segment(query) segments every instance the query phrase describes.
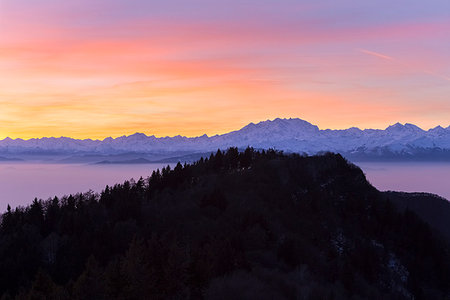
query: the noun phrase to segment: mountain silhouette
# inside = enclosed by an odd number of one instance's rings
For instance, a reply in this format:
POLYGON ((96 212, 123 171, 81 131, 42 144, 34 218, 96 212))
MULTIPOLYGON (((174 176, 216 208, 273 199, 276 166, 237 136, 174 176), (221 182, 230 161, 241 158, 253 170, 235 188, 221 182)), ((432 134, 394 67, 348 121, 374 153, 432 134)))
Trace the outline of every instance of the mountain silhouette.
POLYGON ((41 201, 36 199, 27 207, 10 208, 1 216, 0 237, 0 292, 4 299, 16 296, 20 299, 325 299, 447 299, 450 295, 450 240, 442 230, 450 218, 448 207, 440 199, 429 195, 381 193, 368 183, 362 171, 338 154, 327 153, 317 156, 287 155, 273 150, 256 151, 250 147, 241 152, 235 147, 200 159, 193 163, 155 171, 147 178, 107 187, 99 195, 90 192, 41 201), (443 212, 435 223, 431 219, 436 209, 443 212))

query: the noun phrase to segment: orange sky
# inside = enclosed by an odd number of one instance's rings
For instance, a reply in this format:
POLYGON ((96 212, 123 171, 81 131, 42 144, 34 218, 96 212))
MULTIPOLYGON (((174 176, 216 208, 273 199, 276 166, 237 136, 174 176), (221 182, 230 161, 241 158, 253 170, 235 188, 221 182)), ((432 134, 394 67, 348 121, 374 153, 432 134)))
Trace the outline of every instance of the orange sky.
POLYGON ((324 128, 384 128, 397 121, 414 123, 425 129, 439 125, 450 126, 450 21, 445 13, 447 2, 438 1, 427 3, 427 10, 419 7, 383 9, 349 1, 320 1, 315 5, 299 5, 300 1, 249 1, 244 4, 240 1, 216 2, 195 1, 187 6, 186 2, 172 1, 167 5, 141 1, 100 0, 96 1, 2 0, 0 6, 0 137, 27 138, 49 136, 68 136, 78 138, 101 138, 141 132, 158 136, 216 134, 238 129, 249 123, 279 117, 298 117, 324 128))

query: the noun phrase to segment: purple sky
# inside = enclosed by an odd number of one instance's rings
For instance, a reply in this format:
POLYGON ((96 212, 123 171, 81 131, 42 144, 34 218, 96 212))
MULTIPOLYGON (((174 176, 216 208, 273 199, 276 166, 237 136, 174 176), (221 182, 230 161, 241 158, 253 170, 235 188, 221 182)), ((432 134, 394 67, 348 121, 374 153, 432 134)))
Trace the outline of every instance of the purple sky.
POLYGON ((278 117, 300 117, 325 128, 344 128, 353 126, 382 128, 397 121, 414 123, 426 129, 438 125, 449 126, 450 115, 450 1, 234 1, 170 1, 104 0, 100 1, 2 0, 0 4, 0 109, 0 137, 74 136, 98 138, 132 133, 139 131, 160 136, 178 134, 189 135, 214 134, 236 129, 248 123, 278 117))

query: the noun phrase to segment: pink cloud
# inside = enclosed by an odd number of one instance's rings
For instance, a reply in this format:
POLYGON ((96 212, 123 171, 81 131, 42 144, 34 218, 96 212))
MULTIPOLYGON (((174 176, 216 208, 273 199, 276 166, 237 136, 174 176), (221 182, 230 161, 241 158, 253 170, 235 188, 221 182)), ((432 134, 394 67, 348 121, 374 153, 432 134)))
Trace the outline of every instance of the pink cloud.
POLYGON ((133 124, 161 129, 161 135, 175 133, 175 128, 182 128, 180 114, 191 122, 180 133, 191 135, 202 134, 205 127, 214 128, 209 134, 235 128, 247 122, 281 116, 301 116, 329 127, 346 127, 350 119, 362 126, 375 125, 401 115, 401 109, 407 104, 413 107, 420 107, 417 103, 409 104, 411 93, 428 100, 427 90, 417 84, 418 77, 429 76, 426 88, 437 89, 436 108, 447 91, 441 88, 442 81, 447 85, 449 65, 448 53, 444 51, 410 48, 407 43, 443 39, 449 35, 450 21, 444 21, 352 26, 335 24, 335 20, 314 18, 297 20, 277 18, 268 22, 256 17, 237 20, 170 20, 167 16, 148 19, 120 19, 115 23, 102 19, 93 24, 94 10, 88 21, 75 22, 80 16, 80 10, 61 9, 62 14, 45 13, 45 5, 39 14, 33 15, 31 11, 12 12, 0 21, 0 86, 2 99, 13 99, 1 105, 8 108, 8 123, 19 127, 20 121, 33 115, 40 115, 32 125, 36 128, 48 118, 61 123, 61 128, 71 130, 66 121, 73 111, 86 112, 75 117, 80 124, 89 117, 85 130, 90 134, 100 136, 110 128, 120 129, 121 124, 129 124, 130 131, 137 130, 133 124), (155 116, 154 122, 121 104, 127 101, 137 103, 147 115, 155 116), (93 113, 101 114, 98 120, 91 120, 93 113), (99 113, 109 104, 107 114, 99 113), (101 133, 92 132, 101 126, 101 133), (162 117, 168 112, 171 117, 162 117))

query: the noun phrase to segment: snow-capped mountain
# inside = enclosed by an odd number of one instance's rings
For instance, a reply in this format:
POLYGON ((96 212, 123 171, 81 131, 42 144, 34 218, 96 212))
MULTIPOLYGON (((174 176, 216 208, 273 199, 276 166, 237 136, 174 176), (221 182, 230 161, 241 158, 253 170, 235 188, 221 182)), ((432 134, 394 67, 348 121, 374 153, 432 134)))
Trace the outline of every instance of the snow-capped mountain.
POLYGON ((352 158, 359 159, 382 158, 393 158, 450 159, 450 126, 446 128, 439 126, 426 131, 410 123, 403 124, 397 123, 388 127, 384 130, 376 129, 367 129, 363 130, 354 127, 343 130, 321 130, 316 126, 306 121, 299 119, 278 119, 260 122, 256 124, 251 123, 239 130, 224 134, 209 137, 205 135, 191 138, 180 136, 158 138, 141 133, 115 138, 107 138, 103 140, 81 140, 64 137, 56 138, 46 138, 25 140, 7 138, 0 141, 0 153, 4 156, 27 154, 82 154, 113 155, 129 153, 152 154, 159 153, 171 154, 169 153, 188 154, 211 151, 232 146, 243 148, 249 146, 257 148, 273 148, 286 151, 312 154, 322 151, 328 151, 339 152, 352 158))

